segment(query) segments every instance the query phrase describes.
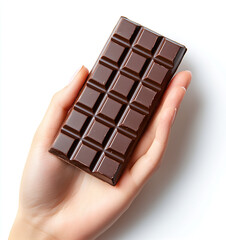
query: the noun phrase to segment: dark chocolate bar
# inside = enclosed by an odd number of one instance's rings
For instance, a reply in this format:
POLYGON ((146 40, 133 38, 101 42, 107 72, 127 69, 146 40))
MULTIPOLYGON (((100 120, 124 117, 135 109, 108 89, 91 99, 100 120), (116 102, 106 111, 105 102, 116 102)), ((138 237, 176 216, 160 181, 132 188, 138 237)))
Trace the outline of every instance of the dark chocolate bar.
POLYGON ((57 137, 54 143, 49 151, 68 163, 81 169, 113 185, 117 183, 125 168, 135 147, 148 123, 159 105, 163 94, 169 82, 174 74, 186 51, 185 47, 146 28, 123 17, 122 16, 114 29, 89 75, 87 80, 75 102, 73 107, 57 137))

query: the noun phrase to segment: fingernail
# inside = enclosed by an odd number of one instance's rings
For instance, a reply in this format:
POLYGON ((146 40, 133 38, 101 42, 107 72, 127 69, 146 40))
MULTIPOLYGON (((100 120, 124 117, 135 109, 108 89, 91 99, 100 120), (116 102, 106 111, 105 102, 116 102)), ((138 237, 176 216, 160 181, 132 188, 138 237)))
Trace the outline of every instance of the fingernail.
POLYGON ((181 88, 185 91, 186 94, 187 89, 186 88, 182 86, 181 88))
POLYGON ((77 69, 74 73, 70 79, 68 83, 69 84, 73 81, 74 77, 78 74, 81 69, 82 69, 83 65, 78 68, 77 69))
POLYGON ((172 120, 172 126, 174 123, 177 111, 177 108, 174 109, 174 114, 172 120))

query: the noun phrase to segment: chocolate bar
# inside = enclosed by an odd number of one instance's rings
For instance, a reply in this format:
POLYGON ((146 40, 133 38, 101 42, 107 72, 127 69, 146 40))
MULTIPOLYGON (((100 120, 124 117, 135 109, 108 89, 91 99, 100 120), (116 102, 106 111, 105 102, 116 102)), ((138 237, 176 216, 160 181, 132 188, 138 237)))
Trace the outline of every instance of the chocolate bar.
POLYGON ((55 141, 49 151, 66 162, 81 169, 98 178, 112 185, 116 185, 129 161, 131 155, 148 123, 159 105, 163 94, 169 82, 174 74, 186 51, 185 47, 124 17, 121 17, 109 38, 88 77, 58 135, 55 141))

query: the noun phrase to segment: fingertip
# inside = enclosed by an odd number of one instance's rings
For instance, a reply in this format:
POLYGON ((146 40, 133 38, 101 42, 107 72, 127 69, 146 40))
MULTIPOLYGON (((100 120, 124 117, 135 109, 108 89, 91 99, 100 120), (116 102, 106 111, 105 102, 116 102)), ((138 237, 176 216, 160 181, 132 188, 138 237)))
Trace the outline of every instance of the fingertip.
POLYGON ((83 64, 79 72, 79 73, 82 72, 82 74, 88 75, 89 73, 88 67, 87 69, 83 64))
POLYGON ((189 78, 192 78, 192 72, 189 70, 188 70, 183 71, 187 73, 185 74, 187 74, 191 77, 189 78))
POLYGON ((85 74, 89 74, 89 72, 88 68, 83 65, 82 65, 81 69, 85 74))
POLYGON ((185 70, 184 72, 186 75, 187 83, 187 85, 186 90, 190 84, 192 77, 192 72, 189 70, 185 70))
POLYGON ((189 70, 186 70, 179 72, 175 75, 177 76, 182 75, 184 77, 191 78, 192 76, 192 72, 189 70))
POLYGON ((184 70, 186 71, 182 71, 176 74, 172 80, 170 85, 171 87, 178 86, 185 87, 183 88, 188 89, 188 87, 190 84, 192 76, 192 73, 188 70, 184 70))
POLYGON ((81 79, 82 80, 88 76, 89 72, 87 68, 83 65, 81 67, 77 69, 73 75, 73 78, 72 76, 71 80, 68 85, 69 86, 74 84, 74 82, 76 82, 81 79))

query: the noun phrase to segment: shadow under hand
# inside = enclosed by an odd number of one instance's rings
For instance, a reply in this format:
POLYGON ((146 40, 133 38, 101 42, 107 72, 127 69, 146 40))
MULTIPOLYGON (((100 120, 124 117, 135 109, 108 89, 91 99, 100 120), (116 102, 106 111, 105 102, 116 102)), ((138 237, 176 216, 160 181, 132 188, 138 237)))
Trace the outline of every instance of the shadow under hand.
POLYGON ((179 71, 182 69, 192 69, 193 79, 192 83, 185 98, 179 111, 176 120, 172 129, 171 134, 166 152, 164 156, 163 163, 164 167, 160 168, 146 185, 138 197, 134 201, 127 212, 108 230, 97 239, 100 240, 121 239, 131 229, 137 225, 137 223, 150 214, 154 209, 158 208, 158 204, 162 198, 167 198, 167 190, 174 181, 177 181, 178 177, 190 162, 184 162, 183 157, 189 152, 189 143, 191 140, 195 126, 195 120, 201 104, 200 100, 200 96, 195 85, 195 70, 188 62, 184 61, 183 62, 178 70, 179 71))

